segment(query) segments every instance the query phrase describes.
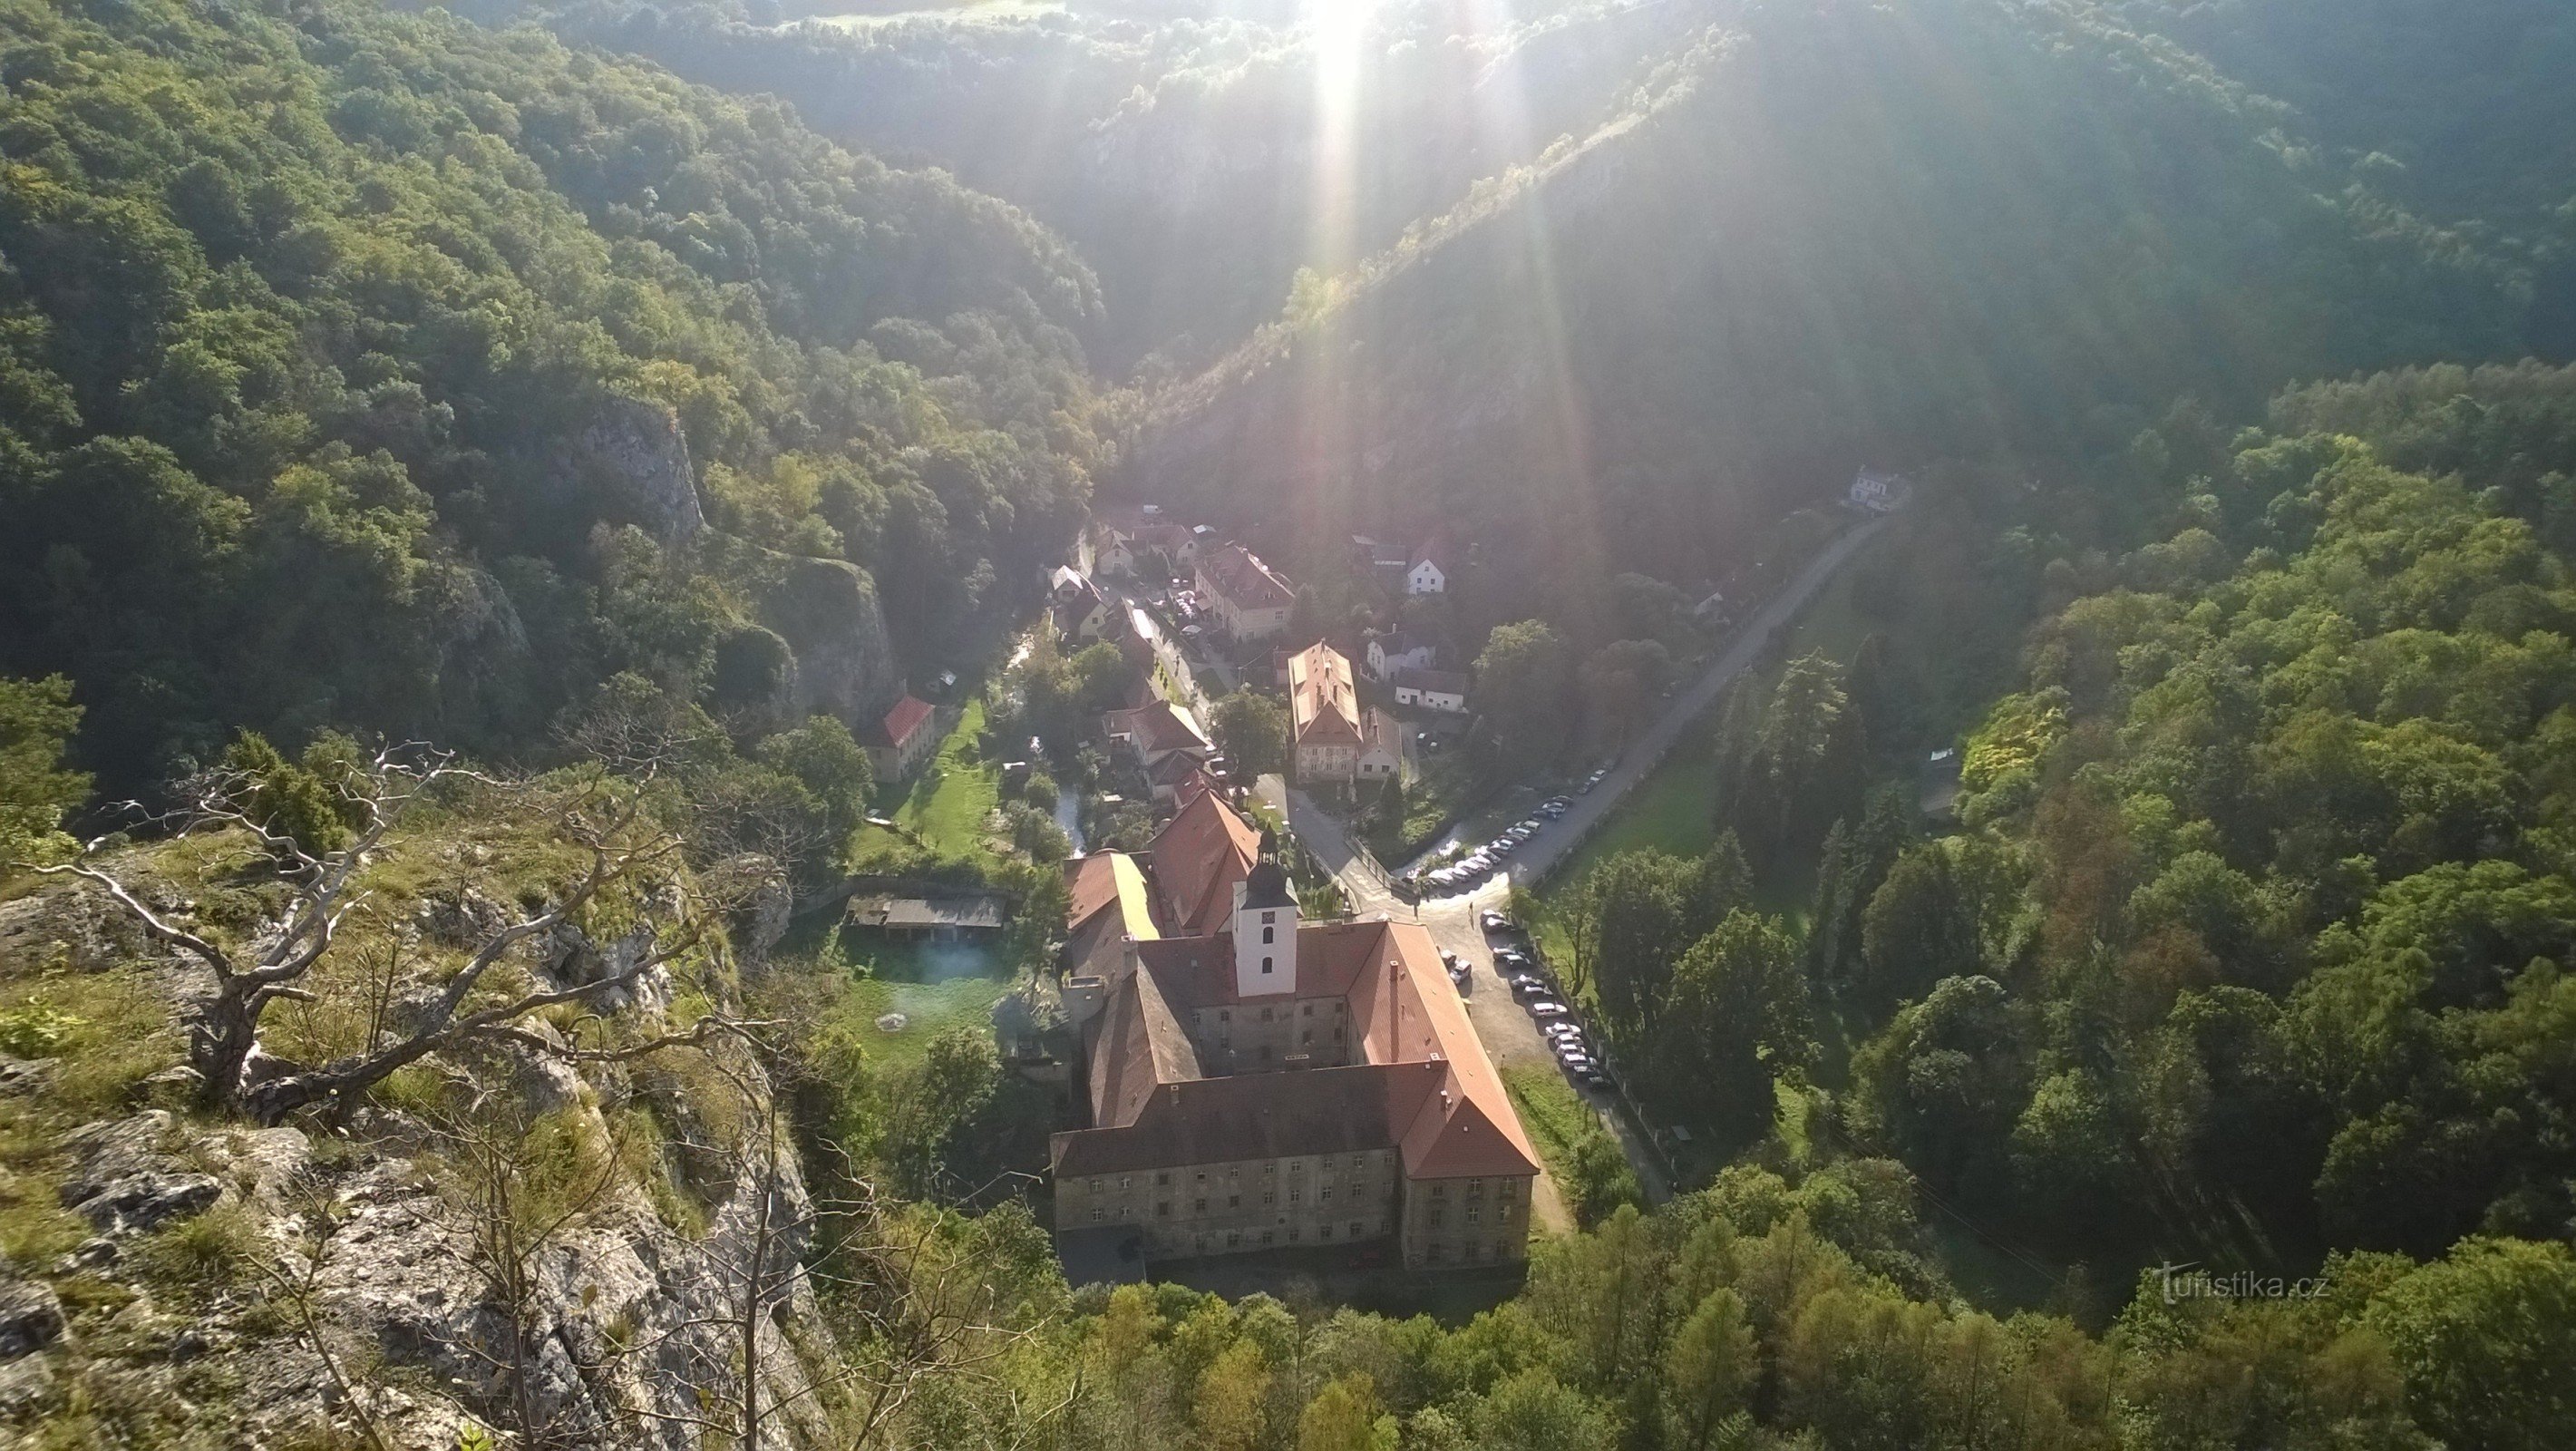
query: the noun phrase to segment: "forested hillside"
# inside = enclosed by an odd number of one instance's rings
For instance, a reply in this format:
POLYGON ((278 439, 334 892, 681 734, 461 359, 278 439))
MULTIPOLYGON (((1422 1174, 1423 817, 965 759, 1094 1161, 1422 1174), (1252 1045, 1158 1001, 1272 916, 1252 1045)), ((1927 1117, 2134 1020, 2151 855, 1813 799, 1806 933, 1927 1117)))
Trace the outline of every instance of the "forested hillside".
POLYGON ((2576 948, 2569 764, 2575 740, 2576 373, 2448 368, 2298 390, 2274 404, 2272 428, 2216 460, 2161 456, 2140 481, 2169 503, 2168 538, 2060 577, 2081 591, 2035 634, 2026 693, 2005 698, 1967 748, 1962 837, 1910 850, 1885 877, 1848 970, 1884 1002, 1913 1000, 1856 1063, 1855 1117, 1936 1186, 2074 1252, 2123 1239, 2209 1254, 2298 1256, 2314 1244, 2435 1250, 2472 1231, 2558 1238, 2571 1230, 2565 965, 2576 948), (2028 893, 1955 889, 1970 856, 1991 876, 1997 847, 2028 893))
POLYGON ((773 102, 736 103, 638 66, 573 54, 547 37, 335 3, 268 8, 15 1, 0 10, 0 304, 0 674, 69 676, 90 711, 79 752, 117 791, 147 785, 247 725, 295 741, 324 725, 428 736, 483 753, 537 746, 560 710, 613 672, 634 671, 755 731, 825 707, 853 719, 988 638, 1079 523, 1095 453, 1079 332, 1100 317, 1095 283, 1063 245, 1020 213, 937 174, 893 170, 816 138, 773 102))

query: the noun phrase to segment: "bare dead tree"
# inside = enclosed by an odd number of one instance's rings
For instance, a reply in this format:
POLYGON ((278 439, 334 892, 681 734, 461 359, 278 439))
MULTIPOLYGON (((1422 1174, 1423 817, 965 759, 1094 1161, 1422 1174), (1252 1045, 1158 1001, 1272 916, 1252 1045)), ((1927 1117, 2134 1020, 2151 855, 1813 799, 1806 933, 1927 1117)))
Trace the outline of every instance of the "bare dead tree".
POLYGON ((337 846, 310 846, 257 809, 261 780, 253 772, 219 769, 188 783, 188 803, 173 815, 179 832, 239 831, 265 851, 290 895, 281 926, 239 949, 178 925, 146 903, 136 887, 103 864, 106 839, 89 843, 78 859, 37 871, 73 876, 103 891, 147 936, 204 966, 214 978, 214 992, 200 1003, 191 1034, 191 1059, 213 1101, 265 1124, 320 1100, 348 1101, 408 1064, 472 1040, 508 1036, 529 1016, 563 1004, 592 1004, 630 989, 639 979, 698 948, 715 928, 716 913, 682 906, 669 921, 647 921, 613 973, 559 988, 538 984, 498 1000, 475 1004, 475 992, 514 949, 572 922, 603 892, 650 887, 669 878, 680 864, 682 840, 651 822, 638 789, 600 772, 559 790, 497 780, 456 766, 453 757, 415 745, 389 747, 325 780, 336 807, 352 825, 337 846), (374 1031, 365 1049, 315 1066, 272 1055, 261 1041, 262 1016, 279 1001, 316 1001, 304 982, 335 947, 345 918, 367 899, 357 880, 406 810, 434 790, 471 781, 507 793, 513 811, 543 811, 557 839, 580 850, 585 868, 544 907, 488 933, 461 968, 399 1035, 374 1031))

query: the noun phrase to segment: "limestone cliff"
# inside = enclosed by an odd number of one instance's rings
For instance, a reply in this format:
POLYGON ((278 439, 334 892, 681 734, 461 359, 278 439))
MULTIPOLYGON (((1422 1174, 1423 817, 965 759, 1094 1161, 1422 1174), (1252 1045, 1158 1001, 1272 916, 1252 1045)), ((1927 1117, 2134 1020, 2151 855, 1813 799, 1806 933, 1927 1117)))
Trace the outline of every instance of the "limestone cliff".
POLYGON ((812 713, 834 714, 857 731, 882 714, 902 694, 903 678, 872 580, 866 571, 841 560, 779 556, 780 570, 760 601, 761 620, 784 640, 792 656, 776 702, 780 723, 788 725, 812 713))
POLYGON ((687 445, 675 413, 667 405, 630 398, 612 398, 604 402, 587 425, 556 448, 547 466, 550 483, 558 489, 584 491, 666 542, 690 539, 706 526, 687 445))
MULTIPOLYGON (((0 1175, 0 1445, 42 1445, 381 1446, 386 1451, 452 1451, 484 1429, 509 1446, 514 1425, 543 1424, 548 1447, 679 1451, 703 1445, 737 1398, 748 1265, 801 1260, 810 1205, 792 1152, 772 1158, 742 1148, 769 1110, 767 1077, 753 1058, 580 1063, 509 1046, 476 1060, 426 1062, 421 1084, 378 1091, 337 1124, 324 1115, 261 1129, 201 1107, 174 1046, 202 972, 149 946, 86 892, 42 889, 0 904, 0 954, 15 1002, 26 972, 42 970, 47 998, 81 1010, 0 1010, 0 1102, 11 1149, 0 1175), (117 1047, 61 1047, 52 1033, 113 1009, 121 1018, 117 1047), (461 1116, 420 1096, 468 1094, 461 1116)), ((759 1444, 785 1449, 831 1443, 809 1370, 836 1345, 805 1281, 773 1272, 757 1322, 770 1418, 759 1444)), ((506 909, 469 887, 425 896, 401 909, 415 961, 434 961, 442 945, 485 940, 506 909)), ((614 967, 623 944, 567 928, 525 943, 520 965, 538 982, 571 983, 614 967)), ((197 922, 238 909, 213 882, 156 889, 158 908, 197 922)), ((607 1010, 645 1032, 664 1030, 665 980, 607 1010)), ((396 1023, 435 980, 389 976, 381 1011, 396 1023)), ((473 867, 470 847, 438 854, 439 871, 465 876, 473 867)), ((562 1042, 551 1024, 531 1022, 532 1042, 562 1042)))

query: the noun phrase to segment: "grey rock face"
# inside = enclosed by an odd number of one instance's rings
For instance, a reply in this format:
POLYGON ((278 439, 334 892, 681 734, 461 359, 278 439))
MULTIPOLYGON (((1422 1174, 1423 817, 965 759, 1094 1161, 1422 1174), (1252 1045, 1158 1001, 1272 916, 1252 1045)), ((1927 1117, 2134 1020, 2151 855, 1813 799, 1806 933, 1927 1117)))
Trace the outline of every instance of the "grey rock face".
POLYGON ((0 1281, 0 1361, 14 1360, 52 1345, 65 1331, 66 1323, 62 1307, 53 1289, 27 1280, 0 1281))
POLYGON ((785 573, 760 603, 763 621, 786 641, 795 658, 776 714, 780 725, 789 725, 815 713, 832 714, 857 729, 883 714, 901 693, 902 678, 872 580, 865 571, 844 561, 796 557, 786 561, 785 573))
POLYGON ((641 400, 613 398, 576 437, 556 449, 549 471, 557 487, 589 489, 629 511, 636 522, 665 542, 691 539, 706 525, 687 447, 675 413, 665 406, 641 400))
POLYGON ((94 1124, 71 1135, 66 1143, 79 1157, 79 1168, 60 1190, 61 1201, 106 1235, 148 1231, 168 1221, 210 1209, 222 1195, 223 1184, 210 1174, 194 1171, 168 1151, 176 1126, 168 1111, 150 1110, 125 1119, 94 1124))

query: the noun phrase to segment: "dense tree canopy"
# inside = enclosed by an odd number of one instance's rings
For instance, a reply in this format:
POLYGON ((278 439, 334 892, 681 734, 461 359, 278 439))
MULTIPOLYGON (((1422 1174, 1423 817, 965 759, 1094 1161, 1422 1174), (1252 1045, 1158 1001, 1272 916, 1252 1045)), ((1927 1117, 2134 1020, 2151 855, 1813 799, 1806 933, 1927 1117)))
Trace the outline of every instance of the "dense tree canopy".
POLYGON ((596 679, 629 668, 725 714, 785 726, 822 692, 844 713, 889 701, 904 672, 975 647, 1079 520, 1091 447, 1078 330, 1097 314, 1090 276, 1049 233, 936 173, 899 172, 816 139, 773 102, 734 103, 644 68, 574 54, 533 31, 494 35, 446 17, 389 15, 335 0, 274 14, 163 3, 69 8, 21 0, 0 11, 0 511, 0 670, 70 676, 88 713, 82 757, 127 787, 218 749, 236 724, 294 739, 329 724, 428 734, 471 749, 523 750, 596 679))

